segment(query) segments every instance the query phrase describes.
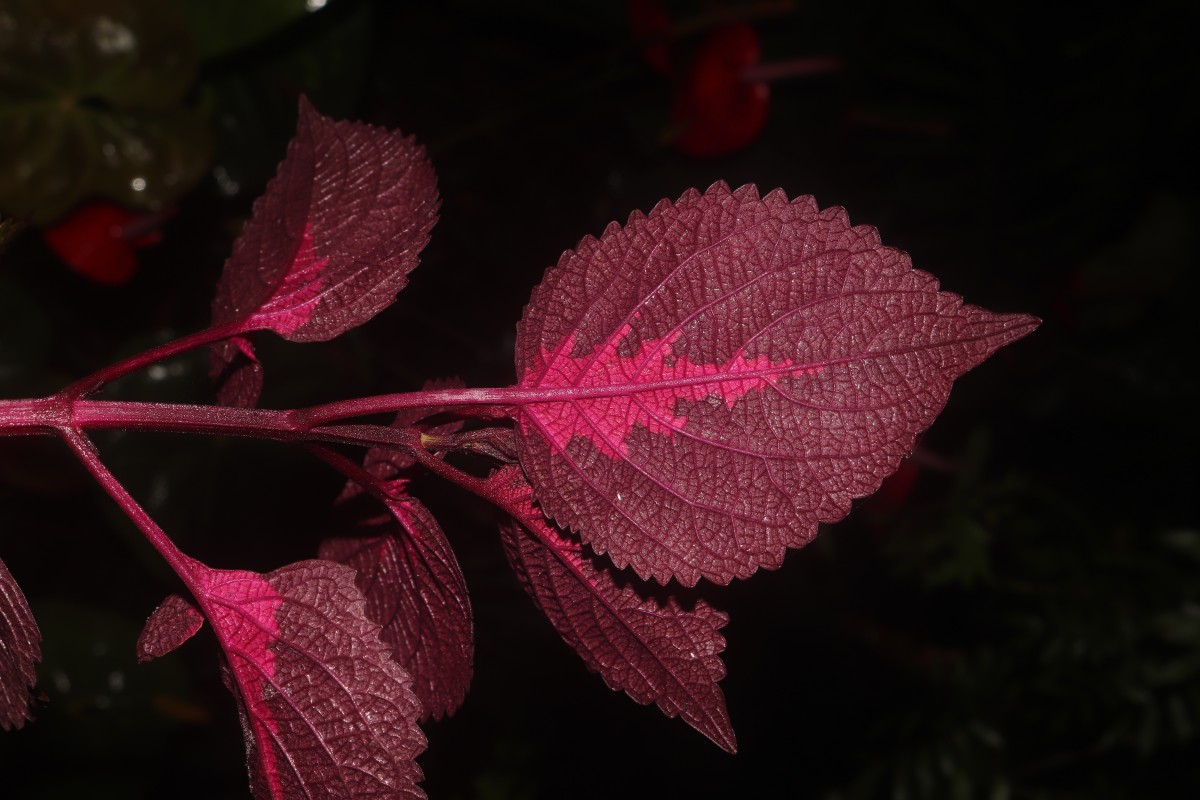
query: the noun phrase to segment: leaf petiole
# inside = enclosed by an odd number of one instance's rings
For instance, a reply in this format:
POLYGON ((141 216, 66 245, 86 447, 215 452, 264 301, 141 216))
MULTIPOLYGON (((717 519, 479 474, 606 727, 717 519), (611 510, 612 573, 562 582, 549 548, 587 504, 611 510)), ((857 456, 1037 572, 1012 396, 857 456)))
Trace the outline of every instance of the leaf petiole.
POLYGON ((213 326, 162 344, 110 365, 72 383, 62 390, 61 394, 71 399, 81 399, 93 394, 115 380, 162 361, 182 354, 196 348, 216 343, 249 332, 244 329, 245 320, 239 320, 233 323, 213 326))
POLYGON ((102 461, 94 443, 78 428, 66 427, 59 430, 60 435, 85 467, 116 503, 194 594, 197 588, 196 562, 182 552, 141 506, 102 461))

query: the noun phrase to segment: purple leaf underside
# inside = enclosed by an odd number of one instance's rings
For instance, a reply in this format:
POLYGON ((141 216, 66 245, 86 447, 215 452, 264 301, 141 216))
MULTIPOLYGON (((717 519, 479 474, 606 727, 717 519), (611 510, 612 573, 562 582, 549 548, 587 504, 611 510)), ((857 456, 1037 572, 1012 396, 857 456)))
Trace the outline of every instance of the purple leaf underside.
MULTIPOLYGON (((327 538, 320 546, 319 557, 347 565, 356 571, 356 584, 366 598, 365 615, 382 628, 381 638, 396 661, 412 676, 415 692, 423 707, 422 719, 438 719, 459 709, 472 678, 474 647, 472 614, 466 584, 450 544, 432 514, 418 501, 404 492, 404 481, 396 481, 388 486, 387 512, 356 521, 353 536, 327 538)), ((351 500, 362 491, 353 483, 343 494, 343 501, 351 500)))
POLYGON ((252 789, 257 800, 291 800, 295 798, 406 800, 426 797, 417 784, 423 775, 414 760, 426 743, 417 721, 421 709, 407 674, 395 663, 379 638, 379 627, 365 616, 365 600, 355 585, 353 569, 329 561, 313 560, 289 565, 266 574, 196 567, 197 600, 218 637, 225 654, 229 683, 241 711, 252 789))
POLYGON ((292 341, 324 341, 363 323, 391 303, 416 264, 437 216, 438 199, 435 174, 421 147, 398 133, 362 123, 332 121, 320 114, 302 97, 297 132, 275 176, 255 204, 251 216, 226 263, 214 301, 214 323, 246 320, 245 330, 270 329, 292 341))
POLYGON ((609 688, 624 691, 639 704, 655 703, 669 717, 678 716, 727 752, 736 752, 736 741, 718 681, 726 675, 720 656, 725 644, 720 631, 729 618, 699 599, 689 611, 673 599, 642 595, 634 583, 617 580, 613 569, 584 551, 579 540, 551 526, 532 502, 532 490, 518 467, 502 469, 493 480, 503 488, 507 508, 518 522, 502 526, 502 540, 511 565, 539 609, 591 670, 599 673, 609 688))
MULTIPOLYGON (((213 304, 213 325, 233 325, 241 333, 268 329, 292 341, 325 341, 363 323, 393 302, 427 242, 439 208, 435 174, 421 147, 401 134, 362 123, 334 121, 321 115, 301 97, 297 131, 276 174, 258 201, 224 268, 213 304)), ((254 405, 261 382, 260 369, 246 345, 222 343, 214 347, 212 372, 226 379, 221 384, 222 402, 231 405, 254 405)))
POLYGON ((249 337, 239 336, 214 344, 210 349, 210 375, 217 390, 217 400, 220 405, 234 407, 251 408, 257 405, 263 386, 263 369, 249 337))
POLYGON ((195 606, 181 596, 173 594, 167 597, 152 613, 144 625, 136 644, 137 659, 139 663, 163 656, 173 651, 187 641, 203 626, 204 616, 195 606))
POLYGON ((0 727, 6 731, 20 728, 32 717, 30 712, 32 690, 36 683, 36 665, 41 659, 40 632, 26 598, 5 564, 0 559, 0 727))
POLYGON ((732 191, 720 182, 703 194, 693 191, 585 240, 563 256, 534 292, 517 332, 517 369, 520 387, 543 396, 520 404, 517 415, 521 462, 547 515, 617 563, 664 583, 673 577, 689 587, 702 577, 722 584, 780 564, 788 548, 806 545, 822 522, 836 521, 891 473, 943 407, 954 380, 999 348, 1033 331, 1039 320, 1024 314, 994 314, 940 290, 933 276, 913 268, 906 253, 883 246, 874 227, 851 227, 842 208, 819 210, 811 196, 791 201, 778 189, 761 198, 751 185, 732 191))

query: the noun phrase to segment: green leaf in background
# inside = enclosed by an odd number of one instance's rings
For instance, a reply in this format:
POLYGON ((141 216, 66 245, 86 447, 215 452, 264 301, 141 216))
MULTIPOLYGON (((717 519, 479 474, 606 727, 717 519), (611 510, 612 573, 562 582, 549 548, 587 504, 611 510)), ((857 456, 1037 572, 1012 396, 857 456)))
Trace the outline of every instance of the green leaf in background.
POLYGON ((198 182, 210 162, 211 138, 205 116, 182 103, 195 78, 196 62, 191 34, 176 7, 158 0, 97 0, 85 4, 68 0, 10 0, 0 7, 0 149, 6 156, 0 164, 0 210, 41 223, 54 219, 88 196, 101 195, 133 208, 156 209, 177 199, 198 182))
POLYGON ((224 55, 245 46, 253 44, 306 15, 324 8, 332 0, 255 0, 251 3, 244 0, 174 0, 193 31, 198 58, 202 61, 224 55))

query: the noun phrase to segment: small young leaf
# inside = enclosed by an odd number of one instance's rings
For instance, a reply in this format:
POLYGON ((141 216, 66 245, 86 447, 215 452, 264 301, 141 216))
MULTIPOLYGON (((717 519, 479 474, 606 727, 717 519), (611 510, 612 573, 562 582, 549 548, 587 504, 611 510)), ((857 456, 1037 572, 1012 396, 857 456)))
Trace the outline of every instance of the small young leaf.
POLYGON ((534 293, 517 332, 517 368, 520 386, 535 397, 517 406, 520 459, 545 513, 618 564, 664 583, 672 576, 690 587, 702 576, 722 584, 780 564, 787 549, 811 541, 819 523, 839 520, 855 499, 873 493, 943 407, 954 380, 1000 347, 1033 331, 1039 320, 1024 314, 993 314, 940 290, 932 275, 913 269, 907 255, 882 245, 873 227, 852 227, 839 207, 820 211, 810 196, 790 201, 778 190, 760 199, 755 188, 716 184, 703 194, 691 190, 674 203, 665 201, 565 253, 534 293))
POLYGON ((223 270, 213 305, 214 324, 239 323, 240 332, 269 329, 292 341, 324 341, 363 323, 392 302, 418 260, 437 215, 438 200, 435 175, 420 146, 397 133, 362 123, 335 122, 321 115, 301 97, 297 132, 277 173, 259 199, 223 270))
POLYGON ((175 650, 194 635, 202 627, 204 620, 203 614, 193 605, 181 596, 173 594, 165 599, 148 618, 136 643, 137 659, 139 664, 165 655, 175 650))
MULTIPOLYGON (((438 719, 459 709, 472 677, 474 648, 472 616, 466 584, 450 544, 432 514, 414 498, 403 492, 403 480, 391 483, 391 496, 385 502, 389 514, 357 521, 357 536, 328 538, 320 546, 319 557, 347 565, 356 571, 356 584, 366 598, 366 616, 382 627, 381 637, 395 659, 413 678, 415 691, 424 708, 423 719, 438 719)), ((343 493, 343 501, 352 500, 361 490, 353 483, 354 488, 343 493)))
POLYGON ((496 473, 495 479, 518 523, 502 526, 502 539, 510 562, 528 593, 567 643, 578 653, 590 670, 598 672, 610 688, 624 691, 639 704, 654 702, 669 718, 677 715, 724 750, 736 752, 736 740, 718 683, 726 674, 720 657, 725 641, 719 632, 729 618, 699 599, 688 611, 673 597, 662 599, 639 592, 636 582, 619 582, 612 568, 586 553, 577 539, 552 527, 532 502, 532 489, 518 467, 507 467, 496 473))
POLYGON ((217 397, 219 405, 246 408, 256 407, 263 385, 263 368, 255 353, 251 339, 247 336, 238 336, 215 344, 210 349, 210 375, 217 389, 217 397))
MULTIPOLYGON (((403 472, 414 466, 416 462, 406 451, 393 448, 376 447, 368 449, 362 465, 374 476, 385 482, 399 478, 403 472)), ((450 410, 446 407, 418 407, 399 410, 390 424, 392 428, 405 429, 416 425, 422 420, 442 414, 450 410)), ((423 391, 466 388, 462 380, 457 378, 427 380, 422 387, 423 391)), ((463 420, 454 419, 431 427, 426 431, 440 435, 450 434, 462 429, 463 420)), ((357 484, 350 482, 346 488, 357 488, 357 484)))
POLYGON ((2 560, 0 560, 0 727, 7 731, 21 728, 27 720, 32 719, 30 712, 31 690, 36 682, 36 665, 41 659, 40 641, 41 634, 23 593, 2 560))
POLYGON ((218 637, 226 657, 229 683, 241 711, 253 792, 257 800, 302 798, 411 800, 426 797, 416 785, 423 775, 414 760, 426 743, 416 722, 421 709, 407 674, 392 659, 379 637, 379 627, 365 616, 365 600, 355 585, 353 569, 329 561, 314 560, 292 564, 266 574, 211 569, 195 563, 196 598, 218 637))

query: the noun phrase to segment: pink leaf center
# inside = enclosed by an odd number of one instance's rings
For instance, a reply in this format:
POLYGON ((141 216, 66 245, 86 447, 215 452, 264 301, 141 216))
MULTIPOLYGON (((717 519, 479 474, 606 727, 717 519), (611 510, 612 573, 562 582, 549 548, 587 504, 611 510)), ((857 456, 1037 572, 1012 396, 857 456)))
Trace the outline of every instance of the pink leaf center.
POLYGON ((637 425, 654 433, 668 435, 683 429, 688 417, 680 412, 679 401, 721 403, 728 409, 748 394, 774 385, 781 375, 817 374, 825 367, 797 365, 789 358, 774 362, 766 355, 747 356, 743 350, 724 364, 695 363, 674 347, 683 331, 676 331, 661 339, 641 341, 632 357, 620 355, 635 334, 629 323, 591 355, 572 358, 576 337, 573 332, 553 351, 542 350, 542 366, 531 366, 526 372, 520 385, 530 388, 539 386, 570 387, 574 392, 569 402, 532 403, 525 407, 520 420, 523 433, 535 427, 562 450, 573 436, 584 436, 610 456, 628 455, 626 438, 637 425))

